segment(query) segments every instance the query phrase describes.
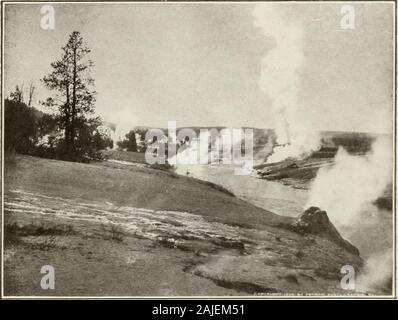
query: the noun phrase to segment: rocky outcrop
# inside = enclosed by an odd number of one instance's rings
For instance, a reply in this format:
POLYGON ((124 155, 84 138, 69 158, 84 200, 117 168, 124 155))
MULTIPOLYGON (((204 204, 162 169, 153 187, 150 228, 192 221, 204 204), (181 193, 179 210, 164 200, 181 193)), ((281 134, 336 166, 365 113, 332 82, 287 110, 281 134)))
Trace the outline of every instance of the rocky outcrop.
POLYGON ((341 236, 335 227, 330 221, 326 212, 317 207, 308 207, 299 217, 297 221, 287 227, 289 229, 298 233, 303 234, 311 234, 316 235, 320 237, 325 238, 335 243, 349 252, 358 256, 359 256, 359 250, 341 236))

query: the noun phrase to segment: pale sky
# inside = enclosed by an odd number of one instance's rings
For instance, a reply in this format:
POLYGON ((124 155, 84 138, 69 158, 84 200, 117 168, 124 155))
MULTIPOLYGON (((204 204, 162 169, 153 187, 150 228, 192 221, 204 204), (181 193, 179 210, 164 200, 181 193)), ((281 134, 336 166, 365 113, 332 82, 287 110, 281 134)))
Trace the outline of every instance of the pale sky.
MULTIPOLYGON (((273 128, 272 98, 259 89, 261 62, 273 45, 272 38, 265 38, 263 32, 253 26, 253 3, 166 3, 76 4, 55 4, 55 30, 43 30, 40 26, 42 4, 6 4, 5 17, 5 95, 17 84, 28 84, 32 79, 37 87, 36 100, 44 100, 48 94, 38 80, 50 72, 50 63, 60 57, 62 46, 67 42, 68 36, 74 30, 80 31, 92 51, 91 58, 95 64, 94 73, 97 95, 96 112, 105 120, 116 123, 125 128, 137 126, 167 127, 167 121, 176 120, 178 126, 215 126, 273 128)), ((343 30, 340 26, 342 3, 287 3, 274 4, 289 23, 301 25, 303 29, 304 64, 299 72, 298 91, 298 107, 310 120, 315 129, 328 130, 392 132, 393 60, 393 2, 387 3, 351 3, 355 9, 355 30, 343 30)), ((278 63, 284 64, 285 55, 278 63)))

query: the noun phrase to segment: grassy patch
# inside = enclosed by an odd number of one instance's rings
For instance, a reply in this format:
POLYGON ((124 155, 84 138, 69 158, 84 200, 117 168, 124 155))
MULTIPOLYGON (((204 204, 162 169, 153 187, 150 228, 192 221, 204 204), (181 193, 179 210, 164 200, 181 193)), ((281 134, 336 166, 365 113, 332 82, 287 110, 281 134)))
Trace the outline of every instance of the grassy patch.
POLYGON ((106 225, 102 225, 102 236, 105 240, 109 240, 114 241, 119 243, 123 241, 126 235, 122 228, 120 226, 113 224, 110 226, 106 225))
POLYGON ((45 225, 40 223, 22 224, 15 222, 4 225, 4 234, 5 238, 12 235, 21 236, 43 236, 72 235, 76 233, 71 225, 45 225))
POLYGON ((145 155, 145 153, 133 152, 129 151, 115 150, 105 150, 101 151, 101 153, 104 157, 106 159, 114 160, 123 161, 142 164, 146 164, 145 155))
POLYGON ((297 276, 295 272, 291 271, 292 272, 287 272, 285 276, 284 275, 284 279, 291 283, 298 284, 299 284, 299 282, 297 276))
MULTIPOLYGON (((278 291, 277 289, 268 287, 254 283, 242 281, 236 281, 228 280, 220 278, 204 277, 211 280, 217 285, 224 288, 231 289, 235 290, 239 292, 244 292, 249 294, 270 293, 277 293, 278 291)), ((195 271, 195 275, 202 276, 204 275, 202 275, 195 271)))
POLYGON ((233 197, 235 197, 235 196, 232 192, 225 188, 221 186, 214 183, 208 181, 198 180, 201 183, 214 189, 221 192, 233 197))
POLYGON ((22 224, 15 222, 5 224, 4 229, 4 241, 5 245, 11 245, 20 244, 23 242, 22 238, 27 237, 35 237, 34 241, 29 241, 29 246, 33 249, 43 250, 45 251, 50 249, 56 247, 56 240, 57 236, 65 236, 77 234, 71 225, 46 225, 39 223, 22 224))
POLYGON ((7 166, 12 166, 16 165, 16 156, 15 151, 6 151, 4 154, 4 161, 7 166))
POLYGON ((162 164, 154 163, 156 164, 151 164, 149 167, 149 168, 158 170, 167 171, 173 171, 174 169, 174 167, 167 163, 163 164, 162 164))

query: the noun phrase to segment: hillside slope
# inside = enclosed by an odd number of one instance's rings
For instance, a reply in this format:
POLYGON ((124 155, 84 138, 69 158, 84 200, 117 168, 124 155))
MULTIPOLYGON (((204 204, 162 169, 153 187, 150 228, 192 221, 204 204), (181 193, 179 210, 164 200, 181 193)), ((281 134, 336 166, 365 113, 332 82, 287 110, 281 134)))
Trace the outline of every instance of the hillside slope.
POLYGON ((238 199, 221 188, 198 180, 152 169, 106 163, 80 164, 22 156, 17 156, 15 163, 5 164, 5 295, 156 295, 256 295, 304 293, 347 293, 340 288, 341 266, 350 264, 358 270, 363 263, 360 257, 345 250, 330 240, 314 234, 302 234, 280 227, 293 223, 294 219, 278 216, 238 199), (56 289, 50 291, 39 288, 41 265, 51 264, 58 271, 56 289))

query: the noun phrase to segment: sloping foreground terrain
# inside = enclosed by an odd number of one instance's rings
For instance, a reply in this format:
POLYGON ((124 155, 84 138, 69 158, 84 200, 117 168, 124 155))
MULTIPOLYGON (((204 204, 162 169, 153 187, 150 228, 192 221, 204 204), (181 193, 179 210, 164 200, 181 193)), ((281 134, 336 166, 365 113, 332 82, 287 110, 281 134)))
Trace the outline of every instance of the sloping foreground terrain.
POLYGON ((5 294, 9 296, 20 295, 116 296, 215 295, 264 295, 305 293, 310 294, 347 294, 340 287, 341 267, 348 264, 358 270, 363 262, 355 250, 349 250, 329 235, 336 230, 315 231, 301 227, 309 221, 298 222, 294 219, 278 216, 238 199, 226 190, 212 184, 158 170, 108 163, 79 164, 17 155, 16 160, 5 164, 5 195, 4 199, 5 247, 4 257, 5 269, 5 294), (40 272, 42 265, 52 265, 55 270, 55 290, 43 290, 39 284, 42 276, 40 272), (299 232, 294 228, 301 225, 299 232))

